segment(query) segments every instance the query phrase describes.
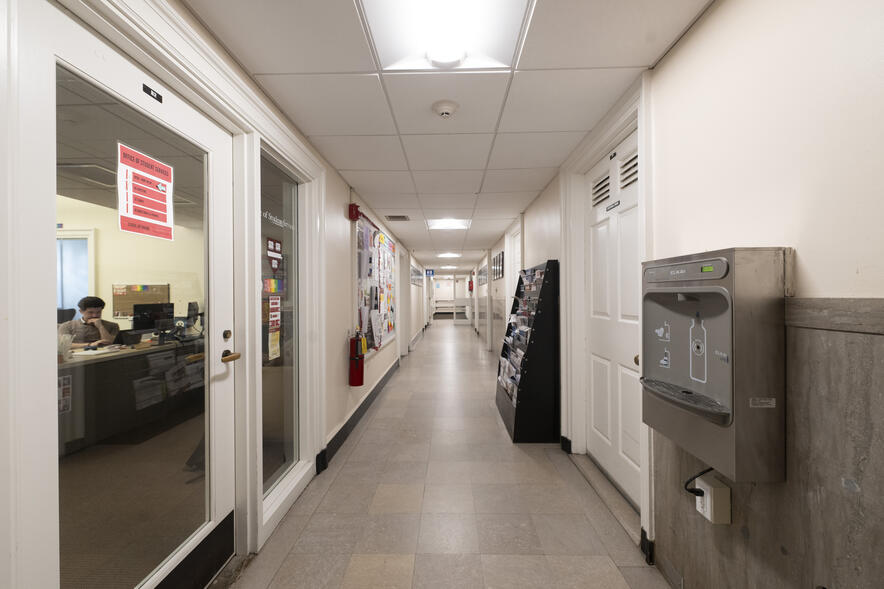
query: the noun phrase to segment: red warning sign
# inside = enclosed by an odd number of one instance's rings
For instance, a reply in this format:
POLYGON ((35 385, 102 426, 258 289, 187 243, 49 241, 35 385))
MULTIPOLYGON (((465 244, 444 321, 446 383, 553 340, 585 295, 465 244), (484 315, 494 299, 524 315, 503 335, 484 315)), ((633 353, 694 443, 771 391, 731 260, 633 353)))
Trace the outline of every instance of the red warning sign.
POLYGON ((118 210, 121 230, 173 241, 173 168, 148 156, 118 142, 118 168, 117 173, 118 195, 118 210))

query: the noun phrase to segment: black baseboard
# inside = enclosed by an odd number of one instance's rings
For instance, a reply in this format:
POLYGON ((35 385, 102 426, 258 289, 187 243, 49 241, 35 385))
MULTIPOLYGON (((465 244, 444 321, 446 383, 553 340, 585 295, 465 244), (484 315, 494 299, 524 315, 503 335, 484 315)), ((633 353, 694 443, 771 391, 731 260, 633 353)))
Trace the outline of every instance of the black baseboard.
POLYGON ((234 514, 232 510, 217 527, 159 583, 158 588, 163 589, 183 589, 187 588, 200 589, 206 586, 224 566, 234 553, 234 514))
POLYGON ((326 467, 346 440, 377 396, 398 368, 400 364, 398 359, 395 363, 380 380, 366 397, 360 405, 347 421, 333 437, 329 442, 325 450, 324 449, 326 467))
POLYGON ((324 449, 318 453, 316 457, 316 474, 319 474, 323 471, 328 468, 328 458, 326 449, 324 449))
POLYGON ((648 539, 646 531, 642 527, 641 531, 640 542, 640 548, 645 557, 646 563, 649 565, 654 565, 654 542, 648 539))
POLYGON ((560 441, 561 449, 568 454, 572 453, 571 447, 572 448, 571 440, 565 436, 561 436, 560 441))

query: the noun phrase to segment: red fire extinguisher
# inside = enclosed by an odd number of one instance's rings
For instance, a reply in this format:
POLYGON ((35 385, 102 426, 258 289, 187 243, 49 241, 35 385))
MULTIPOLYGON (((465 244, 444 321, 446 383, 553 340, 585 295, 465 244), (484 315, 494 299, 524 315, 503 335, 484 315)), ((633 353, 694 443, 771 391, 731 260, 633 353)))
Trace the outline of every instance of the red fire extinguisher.
POLYGON ((364 338, 359 332, 353 337, 349 338, 349 382, 350 386, 362 386, 364 382, 364 338))
POLYGON ((469 288, 469 292, 473 292, 473 281, 474 280, 470 279, 468 284, 469 288))

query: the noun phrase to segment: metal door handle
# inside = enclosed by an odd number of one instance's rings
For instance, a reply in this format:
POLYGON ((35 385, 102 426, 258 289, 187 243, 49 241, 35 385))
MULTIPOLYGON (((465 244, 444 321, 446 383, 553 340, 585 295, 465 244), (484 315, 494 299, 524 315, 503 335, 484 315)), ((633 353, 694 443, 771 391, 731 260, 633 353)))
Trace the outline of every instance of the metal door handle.
POLYGON ((639 355, 635 355, 634 358, 634 362, 636 366, 638 366, 640 365, 639 360, 640 360, 639 355))
POLYGON ((236 360, 241 357, 241 353, 233 353, 228 350, 223 350, 221 361, 225 363, 231 362, 236 360))

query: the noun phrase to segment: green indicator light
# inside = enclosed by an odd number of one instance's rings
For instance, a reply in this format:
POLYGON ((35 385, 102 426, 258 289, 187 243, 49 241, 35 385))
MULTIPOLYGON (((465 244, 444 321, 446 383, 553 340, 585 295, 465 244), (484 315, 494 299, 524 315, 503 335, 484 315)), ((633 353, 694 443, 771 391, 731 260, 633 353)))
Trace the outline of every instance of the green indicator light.
POLYGON ((706 266, 702 266, 701 268, 701 272, 704 273, 709 272, 713 272, 714 270, 714 266, 710 265, 706 266))

